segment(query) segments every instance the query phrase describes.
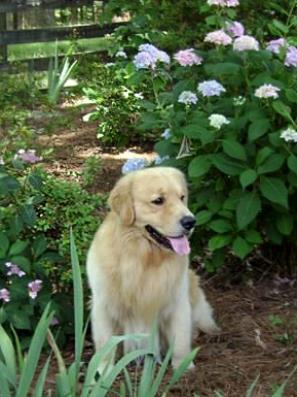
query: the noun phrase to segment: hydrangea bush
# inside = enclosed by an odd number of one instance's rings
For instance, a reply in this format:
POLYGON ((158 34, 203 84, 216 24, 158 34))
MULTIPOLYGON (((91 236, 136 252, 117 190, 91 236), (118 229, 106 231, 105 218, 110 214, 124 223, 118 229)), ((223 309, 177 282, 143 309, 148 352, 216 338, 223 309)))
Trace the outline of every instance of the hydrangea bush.
MULTIPOLYGON (((208 0, 209 14, 205 21, 216 21, 215 29, 206 33, 203 42, 199 44, 199 51, 192 48, 180 48, 170 57, 157 48, 153 51, 151 45, 147 55, 162 53, 162 59, 157 56, 151 58, 149 63, 139 62, 139 53, 144 59, 148 46, 141 46, 133 61, 138 80, 151 81, 154 89, 154 99, 144 98, 140 128, 163 132, 155 148, 161 158, 170 157, 161 164, 178 166, 186 172, 191 186, 191 206, 196 215, 198 227, 193 242, 198 250, 198 241, 206 244, 212 258, 206 261, 209 270, 213 270, 223 262, 226 254, 231 252, 242 259, 253 251, 256 246, 265 242, 281 244, 285 239, 295 243, 296 230, 297 162, 297 120, 297 48, 284 37, 267 36, 267 42, 253 36, 253 32, 247 30, 242 21, 236 20, 236 12, 240 12, 240 1, 208 0)), ((278 33, 282 34, 284 30, 288 31, 293 21, 290 15, 286 25, 279 27, 278 33)))

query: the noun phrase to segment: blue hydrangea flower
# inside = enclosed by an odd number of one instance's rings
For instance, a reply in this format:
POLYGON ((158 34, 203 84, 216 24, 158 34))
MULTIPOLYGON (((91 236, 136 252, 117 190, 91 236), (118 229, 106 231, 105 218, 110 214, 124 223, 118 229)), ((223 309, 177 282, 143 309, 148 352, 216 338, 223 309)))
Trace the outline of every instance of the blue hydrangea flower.
POLYGON ((134 58, 133 62, 137 70, 142 69, 155 69, 158 61, 159 62, 160 62, 168 64, 170 63, 170 59, 169 55, 165 52, 150 44, 144 44, 139 46, 139 51, 134 58))
POLYGON ((166 128, 162 134, 161 133, 161 137, 162 137, 167 140, 170 139, 171 135, 172 136, 171 130, 168 128, 167 129, 166 128))
POLYGON ((143 158, 135 158, 133 159, 128 159, 124 164, 122 167, 122 172, 123 174, 127 174, 133 171, 134 171, 145 168, 149 164, 147 160, 143 158))
POLYGON ((207 97, 216 96, 220 96, 221 94, 222 93, 226 91, 226 90, 220 83, 215 80, 209 80, 198 84, 198 90, 203 96, 207 97))

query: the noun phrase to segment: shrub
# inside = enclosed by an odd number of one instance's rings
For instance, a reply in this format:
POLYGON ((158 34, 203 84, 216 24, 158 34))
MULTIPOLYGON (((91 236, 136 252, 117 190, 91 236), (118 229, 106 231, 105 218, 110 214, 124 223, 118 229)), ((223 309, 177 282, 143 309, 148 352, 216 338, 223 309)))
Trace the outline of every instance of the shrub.
POLYGON ((39 316, 48 302, 52 301, 52 307, 55 311, 55 321, 63 326, 61 336, 68 332, 72 333, 72 307, 68 297, 71 285, 69 246, 69 226, 73 226, 74 233, 79 241, 79 252, 81 259, 85 256, 86 249, 96 228, 96 219, 91 215, 100 201, 99 198, 89 195, 78 186, 72 183, 64 182, 49 176, 38 167, 28 167, 24 161, 36 162, 38 158, 32 150, 18 153, 19 158, 12 161, 5 159, 5 164, 0 165, 0 299, 3 304, 1 310, 0 323, 10 323, 17 329, 32 331, 35 327, 39 316))
MULTIPOLYGON (((142 56, 150 61, 144 66, 138 63, 140 56, 133 58, 138 78, 152 82, 156 100, 145 100, 143 104, 145 111, 141 114, 140 128, 158 131, 170 128, 170 133, 155 146, 160 157, 171 156, 164 164, 181 167, 188 176, 191 186, 191 206, 196 215, 198 226, 195 240, 208 248, 205 259, 208 270, 212 271, 222 264, 227 253, 231 252, 242 259, 252 252, 256 246, 265 242, 280 245, 285 239, 295 245, 297 207, 296 203, 297 183, 297 136, 295 115, 297 108, 296 84, 297 50, 283 40, 271 43, 269 49, 265 49, 267 43, 260 43, 252 36, 229 31, 233 23, 229 17, 229 9, 211 5, 207 22, 211 17, 218 22, 217 30, 206 36, 202 51, 187 50, 183 53, 175 53, 170 66, 161 62, 159 50, 152 46, 141 47, 142 56)), ((290 27, 293 22, 289 17, 286 27, 290 27)))

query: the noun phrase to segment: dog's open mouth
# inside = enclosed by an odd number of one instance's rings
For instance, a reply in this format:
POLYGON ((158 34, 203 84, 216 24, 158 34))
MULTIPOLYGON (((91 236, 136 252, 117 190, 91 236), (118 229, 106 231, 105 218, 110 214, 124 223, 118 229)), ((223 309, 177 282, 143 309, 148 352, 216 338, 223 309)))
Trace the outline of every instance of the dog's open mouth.
POLYGON ((175 252, 180 255, 188 255, 190 252, 190 247, 188 239, 185 235, 174 237, 165 236, 158 232, 156 229, 149 225, 146 225, 145 228, 151 237, 159 244, 175 252))

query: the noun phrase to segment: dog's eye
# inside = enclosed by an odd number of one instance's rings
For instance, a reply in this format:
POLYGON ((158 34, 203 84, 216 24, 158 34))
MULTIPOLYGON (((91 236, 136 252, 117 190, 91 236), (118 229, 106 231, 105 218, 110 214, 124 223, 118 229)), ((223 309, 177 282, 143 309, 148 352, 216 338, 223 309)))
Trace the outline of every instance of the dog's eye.
POLYGON ((185 197, 185 195, 183 195, 180 197, 181 201, 184 201, 185 197))
POLYGON ((159 197, 154 200, 152 200, 152 203, 156 205, 162 205, 165 201, 166 200, 162 197, 159 197))

